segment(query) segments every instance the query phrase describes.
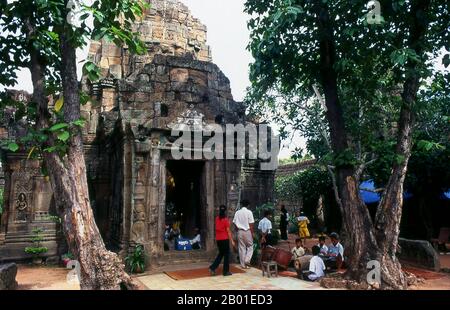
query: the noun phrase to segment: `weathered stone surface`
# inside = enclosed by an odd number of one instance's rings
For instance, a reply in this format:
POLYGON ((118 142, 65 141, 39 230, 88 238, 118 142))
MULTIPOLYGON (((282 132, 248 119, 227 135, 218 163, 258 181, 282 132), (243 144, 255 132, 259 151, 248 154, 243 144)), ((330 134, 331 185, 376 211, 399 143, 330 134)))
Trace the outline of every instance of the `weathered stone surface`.
POLYGON ((186 83, 189 77, 189 73, 188 69, 182 68, 172 68, 170 72, 170 77, 171 81, 176 82, 182 83, 186 83))
MULTIPOLYGON (((86 163, 91 203, 95 219, 103 238, 110 248, 118 251, 123 257, 137 242, 143 245, 152 265, 175 263, 192 260, 190 253, 169 254, 164 252, 163 230, 166 223, 167 178, 169 174, 169 163, 177 161, 172 154, 171 148, 176 138, 171 132, 175 125, 184 125, 191 130, 197 124, 206 133, 208 124, 243 124, 247 123, 244 103, 234 101, 228 79, 211 60, 210 50, 206 43, 206 28, 196 19, 192 17, 186 6, 175 0, 154 0, 151 7, 141 20, 132 26, 133 31, 139 32, 148 50, 144 55, 132 55, 126 47, 116 47, 105 41, 92 43, 88 57, 101 67, 102 79, 93 85, 85 77, 82 81, 83 90, 92 96, 90 102, 82 107, 82 114, 86 121, 86 126, 83 130, 86 163)), ((243 161, 232 158, 224 160, 212 160, 195 147, 195 153, 200 155, 195 162, 187 158, 179 169, 186 173, 187 167, 200 163, 201 167, 194 173, 201 174, 194 183, 200 183, 197 214, 192 214, 193 210, 183 209, 186 221, 191 226, 185 231, 189 235, 193 229, 193 225, 199 224, 204 242, 204 252, 193 253, 204 258, 215 252, 214 229, 215 207, 222 204, 228 205, 231 216, 238 205, 238 197, 250 200, 252 208, 273 200, 274 171, 261 171, 258 161, 243 161), (242 180, 241 193, 236 192, 238 180, 242 180)), ((48 243, 55 241, 56 229, 48 223, 35 222, 36 218, 43 221, 52 201, 51 191, 38 185, 17 180, 41 180, 40 162, 36 161, 35 172, 24 177, 14 179, 15 175, 5 181, 12 188, 18 184, 26 191, 19 201, 16 189, 6 211, 0 223, 0 259, 5 252, 9 258, 26 259, 22 249, 29 243, 31 229, 37 224, 53 228, 48 234, 48 243), (18 206, 25 211, 20 214, 25 220, 13 218, 19 213, 14 210, 18 206), (43 201, 48 202, 45 208, 40 208, 36 203, 44 205, 43 201)), ((27 154, 22 152, 17 160, 7 159, 7 171, 15 173, 26 160, 27 154)), ((61 255, 54 245, 47 256, 61 255)), ((177 188, 189 188, 190 184, 183 184, 177 188)), ((185 146, 191 152, 193 146, 185 146)))
POLYGON ((399 242, 400 250, 398 254, 399 258, 410 263, 433 270, 438 271, 440 270, 440 265, 439 258, 438 254, 433 247, 428 241, 420 240, 412 240, 401 238, 399 238, 399 242))
POLYGON ((18 284, 16 280, 17 268, 16 264, 12 263, 8 263, 10 264, 6 264, 0 265, 0 290, 14 290, 16 289, 18 284))

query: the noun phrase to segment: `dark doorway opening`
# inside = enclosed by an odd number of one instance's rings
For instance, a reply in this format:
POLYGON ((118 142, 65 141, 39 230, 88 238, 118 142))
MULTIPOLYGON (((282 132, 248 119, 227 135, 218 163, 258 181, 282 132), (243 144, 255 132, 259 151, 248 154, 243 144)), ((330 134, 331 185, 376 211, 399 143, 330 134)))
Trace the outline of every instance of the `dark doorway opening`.
POLYGON ((166 224, 171 228, 179 228, 180 235, 184 238, 193 238, 196 234, 196 228, 201 232, 203 228, 204 212, 203 208, 204 204, 204 192, 203 179, 205 163, 201 161, 175 160, 169 160, 166 164, 166 220, 166 224))

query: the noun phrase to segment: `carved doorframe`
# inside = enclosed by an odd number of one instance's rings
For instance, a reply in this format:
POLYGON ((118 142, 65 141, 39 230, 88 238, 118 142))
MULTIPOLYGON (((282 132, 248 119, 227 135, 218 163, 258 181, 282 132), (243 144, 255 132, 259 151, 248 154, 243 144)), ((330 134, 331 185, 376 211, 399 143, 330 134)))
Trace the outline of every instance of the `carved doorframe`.
MULTIPOLYGON (((205 234, 204 239, 205 251, 210 251, 214 249, 214 240, 215 236, 214 229, 214 221, 215 207, 214 203, 215 199, 214 194, 215 183, 214 176, 214 167, 215 169, 214 161, 210 160, 200 160, 205 163, 202 174, 202 183, 204 183, 206 193, 200 199, 206 203, 203 207, 202 218, 204 213, 206 217, 201 219, 202 223, 205 223, 205 234)), ((165 227, 166 187, 167 161, 174 160, 169 151, 163 150, 165 151, 157 150, 160 151, 159 172, 159 190, 158 194, 159 198, 159 215, 158 236, 163 236, 165 227)), ((164 240, 160 237, 157 243, 160 254, 164 254, 164 240)), ((188 162, 192 160, 182 160, 188 162)))

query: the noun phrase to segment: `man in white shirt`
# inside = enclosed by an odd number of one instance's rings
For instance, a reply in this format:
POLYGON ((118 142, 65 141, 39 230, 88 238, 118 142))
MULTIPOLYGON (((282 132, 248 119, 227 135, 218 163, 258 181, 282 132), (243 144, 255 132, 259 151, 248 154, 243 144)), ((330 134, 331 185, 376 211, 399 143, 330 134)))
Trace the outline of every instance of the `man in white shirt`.
POLYGON ((324 271, 326 268, 324 263, 322 259, 318 256, 320 252, 320 250, 318 246, 313 246, 312 251, 314 256, 311 259, 309 265, 309 272, 305 273, 304 276, 305 274, 304 280, 315 281, 320 278, 324 276, 324 271))
POLYGON ((238 233, 238 240, 239 256, 241 267, 245 269, 249 268, 250 263, 253 253, 254 220, 253 213, 248 209, 249 203, 246 199, 241 202, 242 208, 236 212, 234 216, 233 222, 237 229, 238 233))
POLYGON ((261 245, 264 249, 267 245, 271 245, 271 236, 272 224, 269 218, 271 216, 271 212, 269 210, 265 210, 267 211, 264 211, 264 218, 260 220, 259 224, 258 225, 258 230, 260 231, 261 237, 261 245))

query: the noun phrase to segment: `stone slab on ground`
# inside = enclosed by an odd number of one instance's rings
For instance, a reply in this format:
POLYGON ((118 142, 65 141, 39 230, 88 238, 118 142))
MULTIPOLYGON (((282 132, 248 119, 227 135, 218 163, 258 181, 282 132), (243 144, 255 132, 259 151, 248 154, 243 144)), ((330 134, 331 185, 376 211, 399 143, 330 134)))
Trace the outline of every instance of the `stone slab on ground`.
POLYGON ((438 254, 433 247, 430 242, 422 240, 411 240, 403 238, 399 238, 399 245, 401 249, 398 255, 400 259, 414 265, 426 268, 431 270, 438 271, 440 270, 440 262, 438 254))
POLYGON ((17 267, 15 263, 8 263, 10 264, 6 264, 0 265, 0 290, 14 290, 17 288, 18 284, 16 280, 17 271, 17 267))

